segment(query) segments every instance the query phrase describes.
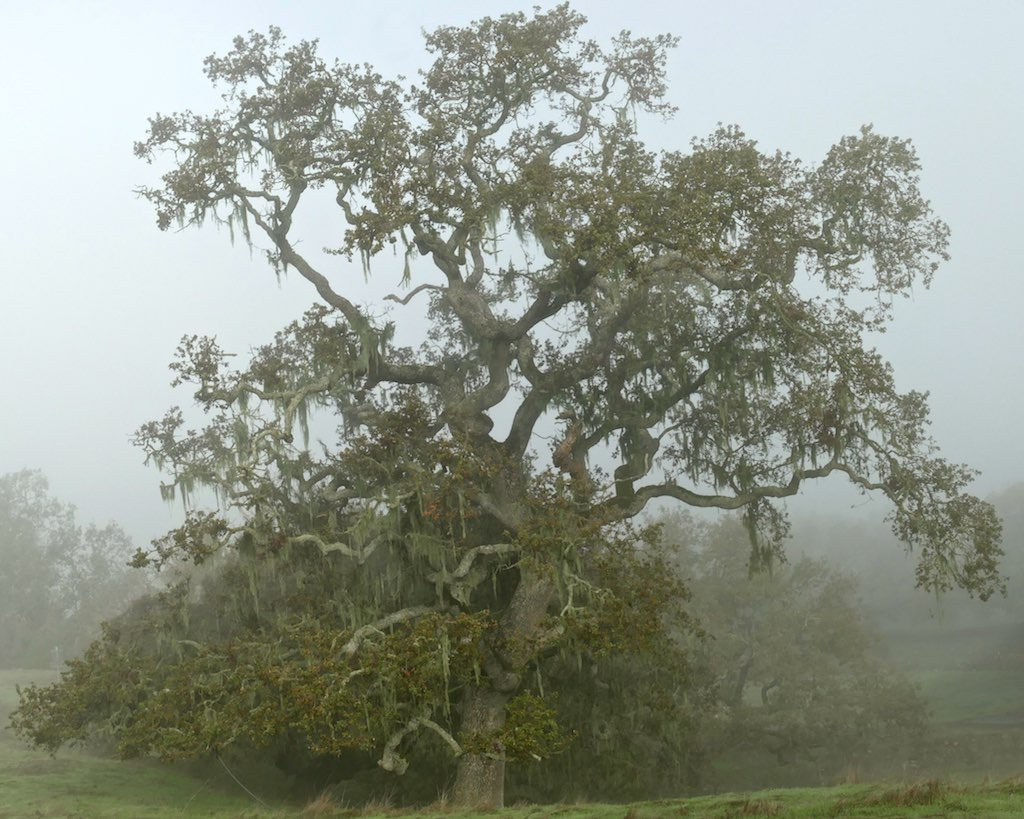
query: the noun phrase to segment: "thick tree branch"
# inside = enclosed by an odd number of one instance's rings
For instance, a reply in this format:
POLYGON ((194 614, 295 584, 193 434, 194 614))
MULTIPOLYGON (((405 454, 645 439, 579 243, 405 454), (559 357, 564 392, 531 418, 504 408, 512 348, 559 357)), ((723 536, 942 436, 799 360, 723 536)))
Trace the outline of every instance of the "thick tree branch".
POLYGON ((517 552, 518 546, 508 543, 495 543, 482 545, 474 547, 465 553, 454 571, 448 572, 442 569, 428 575, 428 580, 448 584, 465 578, 470 572, 476 559, 482 555, 507 554, 517 552))
POLYGON ((454 755, 458 757, 463 754, 463 750, 453 736, 439 725, 425 716, 412 718, 400 729, 393 734, 386 743, 378 764, 384 770, 400 775, 404 774, 408 768, 408 761, 398 753, 398 749, 405 737, 423 727, 433 731, 450 747, 454 755))
POLYGON ((632 517, 640 513, 649 501, 663 497, 673 498, 694 507, 730 510, 739 509, 763 498, 784 498, 796 494, 804 480, 822 478, 837 471, 845 472, 858 483, 868 480, 858 476, 851 468, 833 459, 824 466, 810 469, 796 470, 788 484, 759 486, 733 495, 711 494, 702 494, 671 483, 644 486, 635 490, 633 495, 608 501, 599 507, 613 519, 623 519, 632 517))
POLYGON ((325 302, 342 313, 351 326, 357 329, 368 328, 370 324, 369 320, 356 305, 333 289, 327 278, 313 268, 311 264, 295 250, 280 227, 270 225, 258 208, 253 205, 244 189, 236 187, 234 192, 246 211, 274 244, 278 251, 282 262, 294 268, 313 285, 317 292, 325 302))
POLYGON ((590 343, 573 360, 544 372, 533 363, 532 344, 526 343, 518 346, 520 366, 532 386, 517 409, 508 435, 503 444, 512 454, 521 455, 529 446, 535 425, 555 395, 573 385, 581 383, 597 373, 614 347, 617 336, 626 328, 630 319, 640 307, 646 294, 638 286, 627 293, 602 321, 593 323, 590 328, 590 343))
MULTIPOLYGON (((281 229, 276 229, 266 222, 262 214, 238 188, 235 193, 245 209, 274 244, 278 251, 282 262, 294 268, 306 279, 313 284, 317 292, 326 303, 340 311, 345 318, 357 333, 372 332, 372 326, 369 320, 357 306, 332 288, 327 278, 313 267, 304 257, 295 250, 281 229)), ((371 369, 367 374, 375 384, 383 381, 408 384, 440 384, 442 377, 441 370, 435 366, 425 365, 396 364, 382 360, 375 354, 380 351, 371 351, 371 369)))
POLYGON ((351 557, 359 564, 364 563, 376 550, 383 540, 380 536, 373 538, 367 546, 361 548, 353 547, 340 541, 327 542, 314 533, 305 533, 288 539, 290 543, 312 543, 325 555, 335 552, 351 557))

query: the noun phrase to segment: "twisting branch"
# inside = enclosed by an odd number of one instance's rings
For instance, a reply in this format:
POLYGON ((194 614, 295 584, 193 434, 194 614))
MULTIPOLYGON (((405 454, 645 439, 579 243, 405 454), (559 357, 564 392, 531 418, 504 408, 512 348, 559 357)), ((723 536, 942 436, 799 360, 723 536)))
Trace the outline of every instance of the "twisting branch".
POLYGON ((403 298, 391 293, 383 298, 386 300, 390 300, 402 305, 407 305, 411 299, 424 290, 428 289, 441 291, 445 288, 428 283, 424 283, 415 288, 403 298))
POLYGON ((385 746, 378 764, 384 770, 401 775, 408 769, 408 761, 398 753, 398 748, 406 736, 422 727, 434 731, 452 750, 456 757, 463 755, 463 749, 450 733, 426 716, 413 717, 400 729, 391 736, 385 746))
POLYGON ((571 361, 542 373, 533 362, 532 345, 529 341, 517 346, 519 362, 531 385, 517 410, 504 445, 510 452, 520 455, 526 451, 530 443, 535 425, 546 409, 551 397, 571 385, 580 383, 598 372, 615 346, 617 339, 635 313, 642 307, 645 291, 634 286, 602 321, 589 328, 590 342, 583 351, 571 361))
POLYGON ((289 542, 294 544, 301 543, 312 543, 317 546, 324 555, 334 552, 340 553, 353 558, 360 564, 364 563, 376 550, 383 540, 379 536, 372 539, 368 545, 362 548, 355 548, 339 541, 329 543, 313 533, 305 533, 300 535, 288 538, 289 542))
POLYGON ((459 564, 454 571, 448 572, 442 569, 429 575, 428 579, 445 583, 449 583, 465 578, 471 571, 474 561, 481 555, 507 554, 518 551, 518 547, 509 543, 496 543, 477 546, 472 548, 464 554, 459 564))
POLYGON ((302 256, 294 248, 288 240, 283 230, 269 224, 259 209, 252 204, 244 189, 237 187, 233 191, 246 211, 274 244, 280 254, 282 261, 292 266, 313 285, 319 295, 330 305, 341 312, 352 326, 360 329, 369 326, 369 321, 356 305, 333 289, 325 276, 318 271, 302 256))
POLYGON ((369 637, 376 634, 383 634, 384 629, 425 615, 435 611, 439 611, 441 607, 413 606, 394 612, 370 624, 365 625, 359 628, 341 649, 341 654, 346 657, 351 657, 358 651, 364 641, 369 637))
POLYGON ((702 494, 671 483, 643 486, 626 498, 616 498, 601 505, 611 518, 624 519, 639 514, 650 500, 662 497, 674 498, 694 507, 730 510, 740 509, 760 499, 789 497, 797 493, 803 481, 825 477, 837 471, 845 473, 857 484, 867 487, 877 486, 867 479, 860 476, 850 467, 833 459, 822 467, 795 470, 788 484, 762 485, 732 495, 712 494, 702 494))
MULTIPOLYGON (((369 320, 357 306, 332 288, 328 279, 318 271, 298 252, 288 240, 284 230, 270 225, 259 210, 249 200, 241 188, 236 188, 233 192, 247 212, 272 241, 280 254, 281 261, 297 270, 301 276, 311 282, 319 295, 325 302, 339 311, 357 332, 372 331, 372 326, 369 320)), ((441 369, 428 365, 402 365, 379 360, 372 363, 372 378, 378 382, 383 381, 414 384, 438 384, 442 377, 441 369)))

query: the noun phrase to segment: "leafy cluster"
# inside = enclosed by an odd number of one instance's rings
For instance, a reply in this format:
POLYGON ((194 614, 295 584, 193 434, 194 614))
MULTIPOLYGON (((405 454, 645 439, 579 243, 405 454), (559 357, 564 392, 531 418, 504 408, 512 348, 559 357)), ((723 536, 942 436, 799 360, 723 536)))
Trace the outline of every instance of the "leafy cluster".
POLYGON ((433 615, 368 647, 358 666, 353 663, 344 641, 352 635, 310 620, 279 629, 273 636, 246 634, 219 644, 177 639, 175 660, 163 652, 136 646, 113 627, 62 675, 61 682, 46 688, 28 688, 13 726, 36 744, 55 750, 64 741, 86 739, 86 726, 104 725, 123 757, 157 755, 168 760, 215 754, 234 746, 252 749, 262 748, 289 734, 298 734, 313 755, 339 755, 346 749, 377 749, 408 718, 449 706, 433 702, 439 691, 457 691, 474 673, 476 643, 489 625, 485 615, 445 617, 433 615))

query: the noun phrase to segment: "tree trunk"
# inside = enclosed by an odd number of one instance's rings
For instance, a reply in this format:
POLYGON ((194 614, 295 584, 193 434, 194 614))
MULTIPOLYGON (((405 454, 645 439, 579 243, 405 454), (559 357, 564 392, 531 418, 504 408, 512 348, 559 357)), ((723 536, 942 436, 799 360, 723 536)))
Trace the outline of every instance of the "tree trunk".
POLYGON ((460 738, 471 743, 484 741, 489 747, 464 753, 458 763, 452 803, 459 807, 498 809, 504 807, 504 750, 496 736, 504 728, 506 704, 518 688, 522 674, 537 648, 536 639, 539 627, 555 590, 554 578, 545 573, 521 569, 519 582, 507 608, 500 620, 500 652, 484 645, 486 678, 481 685, 468 689, 465 696, 460 727, 460 738))
MULTIPOLYGON (((467 752, 459 759, 452 802, 458 807, 485 809, 495 809, 504 807, 504 777, 505 761, 502 747, 496 743, 485 752, 467 752)), ((497 734, 502 729, 505 719, 505 705, 510 695, 478 686, 467 694, 461 723, 463 736, 484 736, 497 734)))
POLYGON ((737 707, 741 705, 743 701, 743 696, 748 676, 754 662, 754 654, 748 650, 744 661, 741 665, 734 686, 732 695, 729 701, 733 707, 737 707))

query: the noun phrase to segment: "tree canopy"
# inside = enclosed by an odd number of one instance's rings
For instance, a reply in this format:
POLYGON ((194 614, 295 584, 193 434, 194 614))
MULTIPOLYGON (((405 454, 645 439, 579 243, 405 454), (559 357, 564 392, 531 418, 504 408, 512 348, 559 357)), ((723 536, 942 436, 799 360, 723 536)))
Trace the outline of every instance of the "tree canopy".
MULTIPOLYGON (((220 667, 281 669, 297 663, 329 692, 291 723, 312 749, 377 748, 384 769, 404 770, 403 751, 425 730, 457 757, 456 801, 501 804, 505 758, 542 756, 560 745, 531 672, 549 651, 609 651, 658 633, 657 561, 636 544, 655 540, 631 523, 653 500, 743 512, 755 569, 778 556, 787 528, 783 502, 807 481, 837 474, 890 500, 892 529, 917 554, 919 586, 935 591, 960 586, 985 599, 998 589, 999 523, 991 507, 966 492, 974 472, 940 458, 927 430, 926 394, 897 391, 891 367, 865 339, 890 323, 894 301, 929 281, 946 254, 948 231, 919 191, 918 160, 910 143, 866 128, 841 139, 816 164, 762 149, 737 127, 723 126, 682 150, 654 151, 640 137, 646 117, 672 115, 664 79, 671 36, 637 37, 625 31, 604 46, 582 36, 583 16, 564 5, 436 29, 425 38, 432 61, 415 84, 319 56, 316 41, 290 45, 278 29, 236 38, 230 52, 206 58, 205 73, 224 93, 219 110, 155 116, 135 153, 166 169, 159 183, 142 189, 163 229, 218 220, 264 251, 277 273, 293 271, 312 285, 321 301, 239 367, 213 338, 186 336, 173 366, 176 384, 190 384, 208 423, 190 431, 180 409, 140 428, 135 441, 166 474, 165 497, 212 486, 219 508, 190 510, 186 522, 137 561, 205 560, 226 547, 272 564, 280 553, 303 549, 346 567, 346 582, 310 591, 318 602, 281 610, 292 636, 272 643, 254 620, 249 654, 212 636, 181 663, 182 675, 214 680, 220 667), (307 205, 334 213, 336 243, 318 254, 301 242, 307 205), (362 304, 357 258, 364 275, 400 278, 401 290, 378 305, 362 304), (336 441, 309 443, 310 417, 337 424, 336 441), (398 324, 424 327, 417 346, 397 344, 398 324), (549 451, 540 434, 554 423, 559 437, 549 451)), ((198 754, 236 742, 226 700, 196 689, 217 730, 190 732, 158 701, 137 749, 198 754)), ((239 679, 252 718, 272 710, 270 693, 239 679)))

